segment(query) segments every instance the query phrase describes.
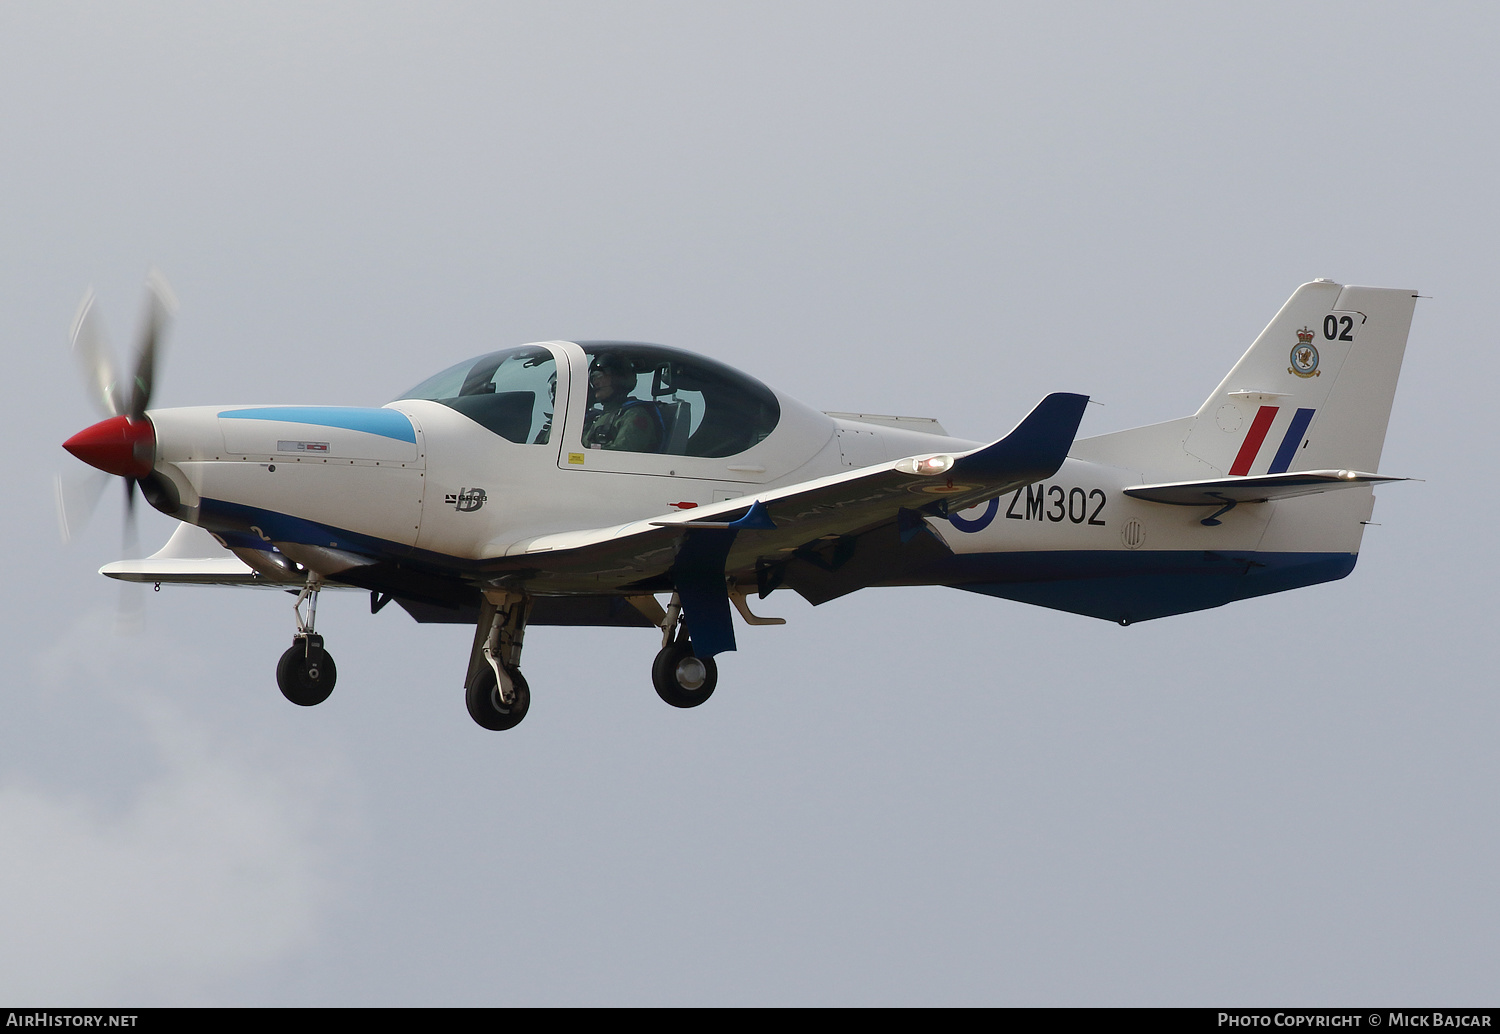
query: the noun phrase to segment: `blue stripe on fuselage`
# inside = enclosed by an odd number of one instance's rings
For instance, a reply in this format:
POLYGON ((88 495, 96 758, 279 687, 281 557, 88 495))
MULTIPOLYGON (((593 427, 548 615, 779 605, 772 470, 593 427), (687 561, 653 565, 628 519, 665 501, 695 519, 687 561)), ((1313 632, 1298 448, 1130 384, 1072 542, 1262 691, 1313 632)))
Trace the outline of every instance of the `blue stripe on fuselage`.
POLYGON ((217 534, 246 536, 267 546, 272 541, 297 543, 343 550, 378 559, 402 558, 412 553, 412 547, 388 540, 253 506, 207 498, 202 498, 199 505, 199 523, 206 529, 217 534))
POLYGON ((222 419, 252 419, 309 424, 340 428, 373 434, 415 444, 416 438, 412 423, 406 415, 395 410, 351 407, 263 407, 222 411, 217 415, 222 419))

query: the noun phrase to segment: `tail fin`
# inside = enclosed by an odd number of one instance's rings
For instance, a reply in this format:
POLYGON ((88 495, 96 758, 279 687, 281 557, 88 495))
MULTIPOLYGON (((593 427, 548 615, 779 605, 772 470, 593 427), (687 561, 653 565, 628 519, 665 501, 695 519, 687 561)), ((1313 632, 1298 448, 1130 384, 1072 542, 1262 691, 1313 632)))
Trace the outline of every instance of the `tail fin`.
POLYGON ((1322 279, 1300 286, 1195 416, 1183 444, 1185 451, 1223 474, 1235 476, 1327 468, 1377 470, 1416 297, 1410 290, 1344 286, 1322 279))

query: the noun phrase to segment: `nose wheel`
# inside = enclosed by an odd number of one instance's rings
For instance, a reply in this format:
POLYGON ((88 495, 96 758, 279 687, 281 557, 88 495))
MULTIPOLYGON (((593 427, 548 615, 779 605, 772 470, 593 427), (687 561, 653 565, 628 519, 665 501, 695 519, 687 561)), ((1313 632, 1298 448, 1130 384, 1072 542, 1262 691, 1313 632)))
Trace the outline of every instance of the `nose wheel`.
POLYGON ((331 656, 323 647, 323 636, 308 633, 296 636, 291 647, 283 654, 277 666, 277 682, 282 693, 289 701, 300 706, 314 706, 326 700, 333 690, 336 680, 336 666, 331 656))
POLYGON ((314 706, 326 700, 334 688, 337 671, 332 657, 324 648, 324 638, 314 632, 317 596, 323 580, 316 573, 309 573, 308 581, 298 595, 293 607, 298 630, 289 649, 284 652, 277 665, 277 682, 282 693, 289 701, 300 706, 314 706), (307 616, 302 615, 304 602, 307 606, 307 616))

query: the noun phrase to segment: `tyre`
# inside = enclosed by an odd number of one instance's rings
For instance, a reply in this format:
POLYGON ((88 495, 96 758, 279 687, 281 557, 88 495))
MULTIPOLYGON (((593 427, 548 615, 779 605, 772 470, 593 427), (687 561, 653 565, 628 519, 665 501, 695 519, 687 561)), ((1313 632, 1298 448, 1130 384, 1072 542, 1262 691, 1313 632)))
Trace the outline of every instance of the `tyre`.
POLYGON ((717 667, 713 658, 699 658, 693 653, 690 644, 674 643, 662 649, 653 663, 652 678, 657 694, 666 702, 674 707, 689 708, 699 706, 713 694, 717 681, 717 667))
POLYGON ((293 645, 284 652, 277 665, 277 682, 282 693, 289 701, 300 706, 314 706, 326 700, 334 688, 337 672, 333 657, 323 649, 321 635, 295 638, 293 645))
POLYGON ((473 683, 466 691, 466 702, 470 715, 477 724, 488 730, 501 731, 513 728, 523 720, 529 709, 529 686, 519 670, 511 671, 514 699, 510 705, 505 705, 501 700, 494 671, 487 664, 473 683))

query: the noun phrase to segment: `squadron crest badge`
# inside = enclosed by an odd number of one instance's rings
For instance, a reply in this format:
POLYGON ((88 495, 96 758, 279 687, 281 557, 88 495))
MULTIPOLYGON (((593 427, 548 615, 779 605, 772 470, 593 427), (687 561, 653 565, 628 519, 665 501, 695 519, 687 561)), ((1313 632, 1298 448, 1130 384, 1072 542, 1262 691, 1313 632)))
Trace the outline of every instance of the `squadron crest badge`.
POLYGON ((1288 368, 1288 372, 1302 378, 1309 378, 1320 375, 1318 368, 1319 360, 1318 351, 1313 343, 1314 333, 1305 326, 1296 333, 1299 340, 1290 353, 1290 361, 1292 365, 1288 368))

